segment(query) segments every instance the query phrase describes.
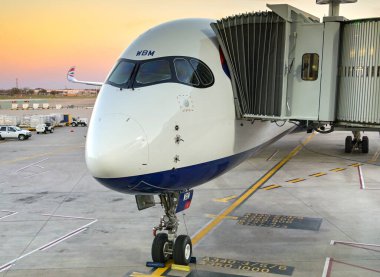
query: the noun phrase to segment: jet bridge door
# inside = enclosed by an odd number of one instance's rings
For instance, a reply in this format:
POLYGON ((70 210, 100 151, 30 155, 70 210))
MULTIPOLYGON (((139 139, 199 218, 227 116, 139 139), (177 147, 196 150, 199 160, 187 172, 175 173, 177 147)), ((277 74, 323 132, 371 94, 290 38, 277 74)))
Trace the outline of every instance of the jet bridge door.
POLYGON ((317 24, 295 24, 295 31, 291 34, 289 56, 287 100, 287 116, 301 120, 317 120, 319 111, 320 99, 321 78, 322 74, 321 69, 322 64, 323 40, 323 24, 317 24))

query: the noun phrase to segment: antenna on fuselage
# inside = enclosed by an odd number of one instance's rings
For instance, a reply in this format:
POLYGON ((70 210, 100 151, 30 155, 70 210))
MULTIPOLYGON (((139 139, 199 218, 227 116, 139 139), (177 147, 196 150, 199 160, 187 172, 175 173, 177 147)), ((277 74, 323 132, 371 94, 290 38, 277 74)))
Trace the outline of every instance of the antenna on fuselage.
POLYGON ((355 3, 359 0, 316 0, 316 4, 320 4, 321 5, 325 4, 329 4, 329 16, 339 16, 340 4, 353 3, 355 3))

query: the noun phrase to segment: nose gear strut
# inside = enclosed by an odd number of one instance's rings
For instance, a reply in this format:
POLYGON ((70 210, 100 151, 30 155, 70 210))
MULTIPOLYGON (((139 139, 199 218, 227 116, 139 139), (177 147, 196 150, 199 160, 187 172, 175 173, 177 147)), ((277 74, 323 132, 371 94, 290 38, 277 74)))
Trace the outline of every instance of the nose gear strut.
MULTIPOLYGON (((173 257, 175 264, 188 265, 190 262, 192 251, 192 245, 190 237, 186 235, 181 235, 177 236, 179 221, 176 215, 176 213, 184 209, 178 209, 178 207, 182 205, 184 201, 191 201, 192 192, 187 192, 182 193, 178 192, 167 192, 159 195, 162 206, 166 214, 161 217, 159 225, 153 228, 153 234, 155 237, 152 244, 152 258, 154 262, 164 263, 173 257)), ((185 203, 184 208, 188 208, 189 204, 185 203)))

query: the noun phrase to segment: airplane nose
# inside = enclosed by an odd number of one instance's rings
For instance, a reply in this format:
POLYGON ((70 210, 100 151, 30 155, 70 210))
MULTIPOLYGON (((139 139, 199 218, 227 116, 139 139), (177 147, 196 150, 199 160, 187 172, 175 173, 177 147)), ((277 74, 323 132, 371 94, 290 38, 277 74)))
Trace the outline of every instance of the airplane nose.
POLYGON ((139 123, 131 117, 123 114, 109 114, 101 116, 94 116, 90 124, 87 136, 86 147, 86 159, 87 167, 94 177, 103 178, 113 178, 139 175, 144 166, 148 163, 148 144, 145 132, 139 123))

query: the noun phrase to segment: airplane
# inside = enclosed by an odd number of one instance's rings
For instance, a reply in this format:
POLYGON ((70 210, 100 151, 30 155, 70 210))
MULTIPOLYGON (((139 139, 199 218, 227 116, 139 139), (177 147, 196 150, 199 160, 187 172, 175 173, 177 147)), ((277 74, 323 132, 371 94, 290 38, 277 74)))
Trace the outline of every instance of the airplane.
POLYGON ((235 101, 228 67, 217 41, 216 36, 210 25, 215 20, 205 19, 181 19, 158 25, 139 36, 121 55, 107 77, 105 83, 97 82, 78 81, 75 77, 75 67, 70 68, 67 77, 70 82, 101 86, 93 111, 86 140, 85 158, 88 169, 96 180, 110 189, 124 193, 135 195, 139 210, 154 206, 154 195, 158 195, 165 214, 161 218, 159 224, 153 229, 152 258, 154 262, 163 263, 172 258, 176 264, 189 265, 192 253, 192 245, 190 236, 177 234, 179 222, 176 213, 189 208, 193 195, 193 188, 203 184, 229 171, 267 146, 294 130, 294 124, 288 122, 281 126, 271 122, 257 120, 253 122, 238 119, 235 110, 235 101))

